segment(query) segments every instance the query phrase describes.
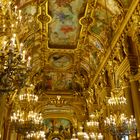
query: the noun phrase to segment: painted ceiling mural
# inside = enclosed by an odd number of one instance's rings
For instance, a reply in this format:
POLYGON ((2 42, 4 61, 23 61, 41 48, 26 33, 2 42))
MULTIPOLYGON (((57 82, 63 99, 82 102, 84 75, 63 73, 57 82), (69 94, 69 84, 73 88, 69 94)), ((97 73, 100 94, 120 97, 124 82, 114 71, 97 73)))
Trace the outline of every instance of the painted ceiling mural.
POLYGON ((50 48, 56 48, 55 46, 56 44, 57 48, 62 47, 62 46, 65 48, 70 48, 67 46, 71 46, 72 48, 76 48, 77 41, 80 31, 80 27, 79 20, 81 13, 83 13, 84 10, 83 5, 85 8, 84 1, 85 0, 53 0, 49 1, 49 14, 52 18, 52 20, 50 24, 49 25, 49 38, 50 38, 49 42, 50 48))
POLYGON ((133 0, 121 0, 120 3, 121 4, 122 4, 124 8, 128 8, 130 5, 132 1, 133 0))
MULTIPOLYGON (((76 100, 71 100, 73 105, 70 109, 68 105, 61 108, 58 106, 52 104, 48 105, 46 110, 46 114, 56 113, 60 113, 75 114, 73 107, 81 116, 82 110, 86 105, 85 99, 82 91, 89 89, 91 80, 93 80, 94 76, 100 65, 104 57, 104 54, 108 51, 107 47, 112 36, 111 31, 115 32, 116 26, 114 27, 120 18, 120 14, 125 16, 125 13, 130 4, 131 0, 97 0, 96 6, 91 11, 92 15, 93 23, 90 24, 89 28, 86 28, 88 33, 82 34, 81 26, 79 23, 79 19, 84 16, 86 5, 87 0, 46 0, 46 9, 45 14, 51 16, 51 20, 47 26, 46 24, 47 30, 45 27, 47 35, 45 37, 45 43, 41 41, 42 34, 40 34, 42 30, 41 22, 38 19, 38 12, 40 16, 41 12, 39 9, 43 8, 35 2, 41 0, 17 0, 17 5, 22 11, 22 17, 23 17, 20 28, 19 28, 21 36, 23 36, 24 43, 28 50, 31 48, 32 53, 33 69, 31 77, 30 76, 31 80, 35 86, 35 93, 39 95, 43 93, 42 97, 54 95, 54 98, 58 94, 62 96, 68 96, 71 94, 76 100), (76 109, 77 104, 77 98, 83 102, 80 109, 76 109), (80 33, 85 40, 85 44, 79 43, 81 38, 80 33), (36 45, 38 40, 41 44, 36 45), (81 44, 77 48, 77 43, 81 44), (37 40, 36 42, 35 37, 37 40)), ((57 134, 59 133, 65 135, 65 140, 69 139, 72 130, 70 121, 63 118, 49 118, 44 121, 45 126, 45 130, 48 137, 53 133, 57 134)), ((0 40, 3 40, 3 37, 0 37, 0 40)), ((86 26, 83 23, 82 26, 86 26)), ((22 41, 22 37, 20 38, 22 41)))
MULTIPOLYGON (((45 90, 50 91, 72 91, 73 89, 77 89, 82 90, 78 87, 88 87, 88 78, 83 78, 81 73, 76 75, 77 65, 75 68, 75 72, 72 71, 73 65, 76 63, 74 55, 70 55, 70 53, 57 53, 52 49, 76 49, 79 38, 81 33, 82 35, 81 26, 79 23, 79 19, 84 16, 86 5, 87 1, 83 0, 48 0, 48 7, 46 12, 52 18, 48 25, 48 30, 46 31, 48 34, 48 41, 46 46, 48 45, 49 52, 45 58, 46 67, 43 67, 47 69, 44 71, 44 75, 40 74, 39 79, 43 79, 40 82, 37 78, 33 81, 37 82, 38 89, 40 86, 44 86, 45 90), (78 76, 80 76, 85 80, 78 79, 78 76)), ((123 6, 126 10, 129 7, 131 0, 98 0, 95 9, 93 9, 92 14, 93 21, 88 29, 89 33, 86 37, 88 43, 82 44, 79 45, 82 50, 81 68, 88 72, 91 71, 93 72, 93 76, 101 61, 102 61, 101 57, 106 53, 108 45, 107 45, 109 40, 110 42, 112 35, 111 31, 115 32, 115 27, 114 27, 120 18, 120 15, 123 15, 125 12, 123 6)), ((32 0, 17 0, 18 7, 22 9, 23 20, 20 31, 21 30, 23 31, 19 32, 25 37, 25 36, 29 35, 28 39, 26 39, 25 46, 29 47, 33 46, 32 53, 34 50, 33 60, 37 61, 33 64, 40 65, 41 59, 41 55, 37 52, 39 52, 39 45, 35 48, 33 45, 35 40, 33 34, 35 32, 35 38, 39 37, 38 40, 41 38, 40 33, 41 28, 38 21, 34 20, 40 7, 36 4, 40 1, 32 0), (27 33, 32 32, 32 37, 27 33)), ((39 73, 42 68, 36 67, 34 74, 39 73)))
POLYGON ((52 54, 49 58, 49 60, 48 60, 50 64, 53 68, 60 69, 66 69, 70 68, 73 62, 73 59, 71 55, 66 54, 54 53, 56 54, 52 54))
POLYGON ((36 87, 37 87, 37 90, 40 90, 38 89, 43 88, 48 91, 69 91, 73 90, 72 83, 73 85, 73 75, 74 77, 73 73, 63 72, 54 72, 56 71, 48 72, 47 70, 45 76, 41 71, 42 75, 41 74, 37 80, 37 76, 34 80, 39 82, 38 83, 36 87), (43 80, 39 81, 40 77, 43 80))
MULTIPOLYGON (((95 10, 95 15, 94 13, 93 17, 95 20, 95 21, 92 25, 90 29, 91 34, 93 34, 94 36, 94 34, 102 40, 102 42, 105 42, 106 43, 111 36, 110 34, 112 27, 111 29, 112 24, 111 26, 114 17, 116 16, 112 14, 119 14, 120 12, 117 6, 116 9, 117 10, 112 11, 115 13, 113 13, 110 11, 108 11, 113 9, 109 8, 111 9, 107 9, 103 6, 98 4, 95 10), (117 13, 114 11, 118 11, 117 13)), ((111 6, 113 6, 112 4, 111 6)), ((115 8, 115 5, 114 6, 115 8)))
POLYGON ((62 135, 65 140, 70 140, 71 135, 72 133, 72 129, 73 129, 70 121, 66 119, 62 118, 49 118, 44 120, 45 127, 46 137, 48 138, 53 135, 55 136, 60 135, 62 135))
POLYGON ((72 81, 73 75, 70 73, 60 73, 50 72, 48 75, 48 79, 47 80, 48 84, 48 88, 52 89, 53 90, 72 90, 72 81))
MULTIPOLYGON (((54 71, 50 72, 46 71, 46 74, 43 74, 42 70, 39 75, 40 76, 35 76, 33 77, 35 82, 36 82, 36 92, 38 92, 39 94, 40 88, 42 92, 44 88, 44 91, 60 91, 60 95, 61 93, 61 91, 66 91, 64 92, 71 91, 81 91, 84 87, 86 88, 88 87, 88 83, 89 81, 88 76, 85 70, 84 69, 80 71, 80 74, 75 73, 71 72, 60 72, 60 71, 58 72, 54 71), (41 74, 42 72, 42 76, 41 74)), ((85 67, 88 66, 86 63, 85 67)))

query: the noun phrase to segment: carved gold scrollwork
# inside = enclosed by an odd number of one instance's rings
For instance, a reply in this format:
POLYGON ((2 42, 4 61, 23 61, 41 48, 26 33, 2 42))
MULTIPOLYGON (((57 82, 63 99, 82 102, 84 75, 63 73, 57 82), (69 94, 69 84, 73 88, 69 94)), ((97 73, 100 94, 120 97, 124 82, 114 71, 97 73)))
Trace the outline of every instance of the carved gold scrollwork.
POLYGON ((93 21, 93 19, 89 16, 85 17, 84 17, 80 19, 80 23, 84 26, 89 26, 93 21))
POLYGON ((42 14, 38 16, 38 20, 41 22, 49 23, 51 19, 50 16, 46 15, 42 15, 42 14))
POLYGON ((41 12, 39 16, 38 15, 38 20, 42 23, 49 23, 51 20, 51 15, 50 17, 47 13, 47 3, 46 3, 42 5, 41 6, 41 12))

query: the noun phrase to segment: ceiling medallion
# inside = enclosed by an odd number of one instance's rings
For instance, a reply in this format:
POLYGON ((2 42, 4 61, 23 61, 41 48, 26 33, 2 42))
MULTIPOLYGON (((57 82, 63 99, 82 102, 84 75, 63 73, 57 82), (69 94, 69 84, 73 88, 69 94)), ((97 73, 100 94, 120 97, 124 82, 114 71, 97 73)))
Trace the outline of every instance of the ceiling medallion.
POLYGON ((53 68, 62 70, 63 69, 67 69, 71 67, 73 60, 71 56, 72 55, 60 53, 55 53, 51 55, 48 60, 50 64, 53 68))

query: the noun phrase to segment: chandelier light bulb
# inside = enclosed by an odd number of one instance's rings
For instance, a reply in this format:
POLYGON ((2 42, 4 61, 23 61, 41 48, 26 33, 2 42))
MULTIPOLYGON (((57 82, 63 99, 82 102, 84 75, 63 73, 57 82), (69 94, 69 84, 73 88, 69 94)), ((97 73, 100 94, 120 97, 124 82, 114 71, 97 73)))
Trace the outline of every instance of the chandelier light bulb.
POLYGON ((97 137, 98 137, 98 140, 103 140, 103 136, 100 132, 97 137))
POLYGON ((126 99, 125 97, 110 97, 108 100, 108 104, 112 106, 113 105, 123 105, 127 104, 126 99))
POLYGON ((43 131, 39 131, 35 132, 33 131, 29 133, 27 131, 26 136, 26 138, 29 139, 33 138, 34 139, 40 139, 38 140, 42 139, 40 140, 46 140, 45 137, 45 132, 43 131))
POLYGON ((93 132, 89 133, 89 135, 91 139, 92 140, 98 140, 96 139, 100 140, 103 140, 103 135, 100 133, 96 133, 93 132))

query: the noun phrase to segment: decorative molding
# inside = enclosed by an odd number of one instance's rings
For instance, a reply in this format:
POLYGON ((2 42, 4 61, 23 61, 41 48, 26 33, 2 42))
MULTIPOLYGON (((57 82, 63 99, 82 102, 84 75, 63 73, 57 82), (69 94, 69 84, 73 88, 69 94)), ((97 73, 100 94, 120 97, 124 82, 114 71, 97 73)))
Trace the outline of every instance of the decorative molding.
POLYGON ((128 58, 126 56, 125 58, 120 65, 116 71, 116 75, 120 77, 122 77, 124 73, 128 70, 129 70, 130 67, 128 58))
POLYGON ((138 5, 139 4, 139 0, 133 0, 133 2, 132 2, 130 7, 126 15, 124 20, 123 21, 123 22, 118 30, 114 36, 114 37, 110 45, 112 47, 108 48, 108 50, 105 57, 104 56, 104 60, 100 65, 97 71, 91 84, 92 85, 94 85, 95 81, 98 79, 98 75, 99 75, 101 71, 104 67, 106 65, 107 61, 109 58, 111 54, 113 49, 115 48, 116 44, 120 38, 124 30, 127 25, 133 14, 133 13, 138 5))

